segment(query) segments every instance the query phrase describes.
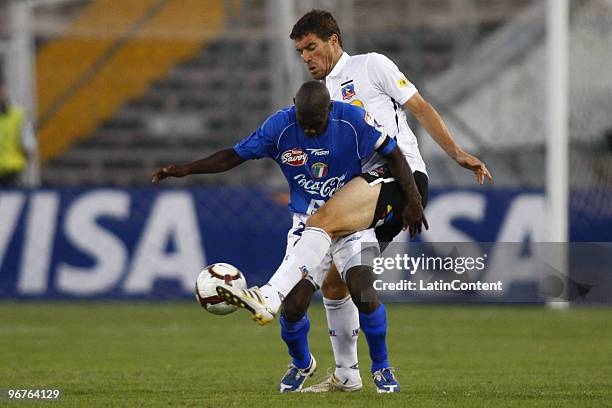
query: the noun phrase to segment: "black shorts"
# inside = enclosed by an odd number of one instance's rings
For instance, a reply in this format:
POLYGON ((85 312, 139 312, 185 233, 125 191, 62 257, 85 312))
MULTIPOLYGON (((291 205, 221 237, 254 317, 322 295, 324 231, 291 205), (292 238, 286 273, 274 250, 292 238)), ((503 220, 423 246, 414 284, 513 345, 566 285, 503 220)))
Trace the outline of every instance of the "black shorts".
MULTIPOLYGON (((387 166, 383 166, 369 172, 360 174, 371 186, 382 182, 382 185, 378 199, 374 216, 370 228, 375 228, 377 239, 381 244, 391 242, 402 230, 403 225, 402 212, 406 204, 403 193, 397 182, 395 182, 391 173, 387 166)), ((423 208, 426 207, 428 199, 428 179, 427 175, 416 170, 413 174, 417 188, 421 196, 423 208)))

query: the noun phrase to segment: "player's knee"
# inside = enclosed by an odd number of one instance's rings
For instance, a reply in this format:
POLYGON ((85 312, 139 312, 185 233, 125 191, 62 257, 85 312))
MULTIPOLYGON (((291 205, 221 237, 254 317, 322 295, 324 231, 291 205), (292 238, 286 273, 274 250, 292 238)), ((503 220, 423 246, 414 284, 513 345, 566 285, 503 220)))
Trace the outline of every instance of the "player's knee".
POLYGON ((324 297, 328 299, 335 300, 340 300, 345 298, 349 295, 349 291, 344 281, 340 277, 335 271, 336 277, 330 277, 331 273, 328 273, 328 275, 322 284, 321 291, 324 297))
POLYGON ((361 313, 369 314, 375 311, 379 305, 378 297, 373 285, 374 277, 371 267, 363 266, 355 266, 347 271, 347 285, 353 301, 361 313))
POLYGON ((286 321, 291 322, 296 322, 302 319, 306 312, 307 308, 301 305, 296 302, 289 302, 285 301, 282 305, 282 313, 286 321))
POLYGON ((333 216, 326 211, 322 208, 314 214, 310 215, 306 222, 306 227, 310 227, 317 228, 324 230, 331 238, 334 238, 335 232, 333 224, 333 216))
POLYGON ((313 284, 303 278, 291 291, 284 300, 282 304, 282 313, 286 321, 291 322, 297 322, 304 316, 308 308, 314 289, 313 284))

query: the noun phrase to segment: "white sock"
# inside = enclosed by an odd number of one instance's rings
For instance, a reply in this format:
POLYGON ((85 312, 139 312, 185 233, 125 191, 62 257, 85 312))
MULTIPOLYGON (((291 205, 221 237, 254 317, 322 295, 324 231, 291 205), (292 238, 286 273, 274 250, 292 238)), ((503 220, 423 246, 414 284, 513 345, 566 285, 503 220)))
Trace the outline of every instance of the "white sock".
POLYGON ((274 313, 277 313, 282 301, 299 281, 310 271, 313 271, 323 260, 331 245, 331 239, 325 231, 319 228, 307 227, 303 232, 301 237, 297 242, 294 247, 289 250, 283 261, 267 284, 260 289, 266 298, 267 305, 272 309, 274 313))
POLYGON ((347 298, 340 300, 335 300, 323 298, 328 323, 330 338, 336 364, 335 374, 340 381, 350 383, 361 383, 360 373, 358 367, 357 342, 359 329, 359 317, 358 310, 349 295, 347 298))

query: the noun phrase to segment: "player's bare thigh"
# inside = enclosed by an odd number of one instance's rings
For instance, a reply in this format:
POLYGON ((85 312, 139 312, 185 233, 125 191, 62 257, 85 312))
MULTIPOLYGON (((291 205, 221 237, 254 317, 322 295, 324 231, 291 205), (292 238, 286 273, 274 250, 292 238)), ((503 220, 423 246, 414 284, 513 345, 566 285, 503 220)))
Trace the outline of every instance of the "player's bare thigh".
POLYGON ((321 291, 324 297, 328 299, 335 300, 341 300, 346 298, 349 294, 348 288, 345 283, 342 279, 334 263, 332 263, 331 267, 326 276, 323 282, 321 287, 321 291))
POLYGON ((314 214, 309 217, 306 225, 312 227, 320 228, 324 230, 333 238, 346 235, 355 232, 367 229, 370 225, 374 217, 377 202, 381 187, 380 183, 371 187, 362 177, 355 177, 338 191, 314 214))

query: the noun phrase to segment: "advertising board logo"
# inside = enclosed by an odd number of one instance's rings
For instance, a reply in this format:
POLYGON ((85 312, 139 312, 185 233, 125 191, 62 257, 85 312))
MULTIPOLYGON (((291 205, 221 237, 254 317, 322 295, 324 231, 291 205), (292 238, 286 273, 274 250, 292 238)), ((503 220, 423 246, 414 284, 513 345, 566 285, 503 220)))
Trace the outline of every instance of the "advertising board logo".
POLYGON ((298 148, 293 148, 282 153, 281 158, 282 164, 286 164, 290 166, 300 166, 304 165, 307 161, 308 157, 306 153, 302 149, 298 148))

